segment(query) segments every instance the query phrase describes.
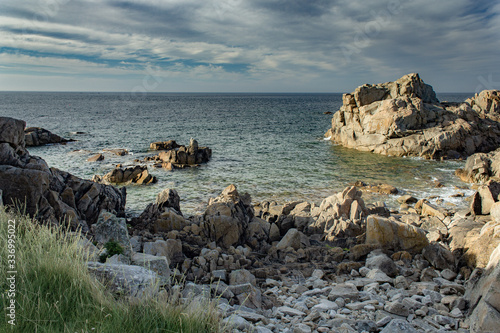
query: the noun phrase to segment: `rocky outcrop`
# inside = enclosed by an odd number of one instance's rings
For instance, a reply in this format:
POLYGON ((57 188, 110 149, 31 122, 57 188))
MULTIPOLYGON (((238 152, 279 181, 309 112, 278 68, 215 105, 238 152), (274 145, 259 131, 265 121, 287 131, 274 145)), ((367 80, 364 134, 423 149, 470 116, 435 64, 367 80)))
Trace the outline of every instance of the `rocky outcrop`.
POLYGON ((324 135, 334 142, 350 148, 394 156, 419 156, 431 159, 444 158, 461 158, 469 156, 476 152, 488 152, 500 146, 500 124, 487 114, 493 114, 497 107, 498 92, 483 93, 463 103, 439 103, 431 86, 424 83, 417 74, 409 74, 396 81, 373 85, 364 85, 358 88, 352 93, 343 95, 343 104, 339 111, 334 114, 332 121, 332 128, 324 135))
POLYGON ((37 146, 41 146, 49 144, 63 144, 74 141, 74 140, 65 139, 45 129, 37 127, 29 127, 24 130, 25 136, 25 146, 28 147, 37 146))
POLYGON ((50 168, 44 160, 38 157, 30 155, 25 148, 24 121, 0 116, 0 189, 3 193, 3 200, 6 205, 24 205, 27 213, 49 223, 58 223, 64 220, 71 220, 74 227, 81 226, 84 230, 88 230, 88 226, 96 222, 101 211, 105 210, 118 215, 124 215, 126 193, 125 189, 119 190, 111 186, 104 185, 81 179, 61 170, 50 168))
POLYGON ((156 183, 158 178, 149 174, 147 166, 133 166, 135 167, 122 168, 118 167, 103 176, 95 175, 91 180, 98 183, 107 184, 127 184, 131 183, 139 185, 144 184, 156 183))
POLYGON ((472 183, 482 183, 486 182, 491 178, 500 178, 500 149, 498 149, 489 153, 478 153, 474 154, 467 158, 466 164, 463 169, 456 170, 455 174, 460 177, 461 181, 472 183))
POLYGON ((156 197, 156 202, 148 205, 141 215, 137 218, 133 218, 131 222, 136 229, 145 230, 143 229, 149 230, 152 232, 167 232, 175 230, 181 230, 189 224, 183 216, 180 207, 180 198, 176 190, 172 189, 165 189, 156 197))
POLYGON ((202 163, 206 163, 210 160, 212 153, 211 149, 207 147, 199 147, 198 142, 192 138, 189 145, 190 146, 178 145, 175 141, 171 140, 163 142, 156 142, 151 144, 150 148, 154 150, 160 150, 159 154, 153 157, 146 158, 145 161, 151 161, 155 162, 155 166, 170 170, 198 165, 202 163))
POLYGON ((210 238, 218 244, 226 248, 235 245, 243 243, 245 231, 246 231, 250 222, 254 216, 253 208, 251 205, 251 197, 247 194, 240 195, 234 185, 229 185, 217 198, 211 198, 207 208, 203 216, 206 231, 210 238))
POLYGON ((475 94, 475 96, 466 100, 466 104, 467 102, 475 112, 476 111, 481 117, 491 119, 495 121, 500 121, 500 90, 482 90, 479 94, 475 94))

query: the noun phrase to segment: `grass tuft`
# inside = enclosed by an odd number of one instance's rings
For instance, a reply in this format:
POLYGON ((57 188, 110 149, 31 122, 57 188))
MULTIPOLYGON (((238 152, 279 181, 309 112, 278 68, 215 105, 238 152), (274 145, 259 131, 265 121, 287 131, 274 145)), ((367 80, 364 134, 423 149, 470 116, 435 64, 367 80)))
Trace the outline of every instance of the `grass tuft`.
POLYGON ((0 285, 1 289, 0 306, 4 311, 0 326, 0 332, 28 332, 47 333, 66 332, 71 333, 104 332, 220 332, 220 327, 214 304, 184 305, 175 304, 166 297, 158 297, 132 301, 125 299, 117 299, 89 274, 86 267, 86 261, 88 254, 79 243, 80 236, 62 227, 44 226, 20 213, 7 212, 0 206, 0 285), (9 221, 15 221, 15 267, 16 275, 15 287, 16 315, 15 326, 8 323, 7 310, 10 300, 8 296, 10 287, 7 279, 10 275, 8 252, 9 235, 8 230, 9 221))

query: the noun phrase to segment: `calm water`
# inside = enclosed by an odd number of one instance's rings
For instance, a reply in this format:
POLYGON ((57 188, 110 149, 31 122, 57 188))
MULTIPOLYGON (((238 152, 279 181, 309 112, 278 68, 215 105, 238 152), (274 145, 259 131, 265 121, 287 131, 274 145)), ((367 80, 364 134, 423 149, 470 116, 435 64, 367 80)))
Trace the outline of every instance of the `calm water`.
MULTIPOLYGON (((458 204, 463 200, 449 198, 451 194, 458 192, 454 185, 465 186, 453 174, 455 169, 462 166, 463 162, 438 162, 419 159, 387 157, 343 148, 323 140, 323 135, 330 126, 332 115, 324 115, 326 111, 335 112, 341 105, 341 94, 181 94, 161 93, 135 98, 119 93, 42 93, 2 92, 0 96, 0 115, 23 119, 30 126, 43 127, 57 134, 78 140, 69 144, 30 148, 30 153, 43 157, 50 165, 70 172, 88 180, 95 174, 103 174, 111 170, 116 163, 131 164, 134 159, 154 154, 148 150, 150 142, 173 139, 182 144, 188 144, 191 137, 196 138, 201 146, 210 146, 213 151, 212 161, 198 168, 170 172, 150 167, 150 172, 159 178, 158 184, 143 186, 128 186, 127 207, 131 213, 140 212, 162 190, 169 187, 177 189, 181 197, 181 209, 188 214, 202 211, 210 196, 215 196, 230 183, 236 184, 239 190, 249 192, 255 202, 266 200, 284 201, 301 199, 317 202, 357 180, 373 183, 385 181, 415 196, 437 195, 448 201, 458 204), (107 148, 126 148, 131 154, 122 158, 105 153, 105 161, 96 163, 85 162, 88 157, 107 148), (431 180, 438 180, 445 184, 444 188, 436 189, 428 188, 431 180)), ((462 101, 473 94, 440 94, 440 100, 462 101)), ((387 197, 386 202, 394 203, 394 197, 387 197)))

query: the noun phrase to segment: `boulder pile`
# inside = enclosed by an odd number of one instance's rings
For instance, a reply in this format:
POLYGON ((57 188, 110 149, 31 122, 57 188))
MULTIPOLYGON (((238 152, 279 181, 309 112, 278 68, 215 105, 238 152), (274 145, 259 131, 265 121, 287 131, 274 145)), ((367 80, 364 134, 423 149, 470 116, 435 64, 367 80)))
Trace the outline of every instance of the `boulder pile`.
MULTIPOLYGON (((170 289, 169 293, 185 302, 194 298, 217 299, 224 322, 236 332, 399 332, 403 329, 410 332, 480 332, 493 324, 490 318, 497 318, 495 279, 497 273, 491 260, 500 249, 495 230, 497 224, 494 215, 474 216, 467 212, 454 212, 409 196, 400 197, 407 207, 399 213, 390 213, 381 205, 365 204, 360 189, 351 186, 327 198, 319 205, 306 202, 272 203, 268 202, 252 205, 249 194, 240 194, 234 185, 229 185, 218 197, 211 199, 203 215, 183 218, 183 225, 167 225, 159 232, 138 224, 134 225, 130 241, 134 250, 153 256, 164 256, 169 260, 172 279, 183 278, 186 282, 170 289), (485 300, 479 296, 483 291, 491 297, 485 300)), ((164 212, 181 216, 178 193, 173 190, 164 190, 140 217, 156 225, 164 212)))
POLYGON ((439 102, 433 89, 422 81, 418 74, 408 74, 393 82, 372 85, 366 84, 357 88, 354 92, 343 95, 343 104, 339 111, 334 114, 332 121, 332 128, 324 135, 334 142, 350 148, 394 156, 418 156, 431 159, 448 158, 464 158, 478 152, 488 152, 495 149, 500 145, 499 102, 499 91, 485 91, 462 103, 439 102))
POLYGON ((0 189, 3 194, 3 202, 7 205, 19 205, 26 208, 27 213, 48 222, 56 224, 64 220, 70 220, 74 227, 80 226, 86 231, 91 224, 96 222, 101 211, 106 210, 119 215, 124 215, 126 193, 124 189, 120 191, 111 186, 98 184, 91 181, 81 179, 61 170, 50 168, 43 159, 29 154, 25 147, 25 121, 0 116, 0 189))

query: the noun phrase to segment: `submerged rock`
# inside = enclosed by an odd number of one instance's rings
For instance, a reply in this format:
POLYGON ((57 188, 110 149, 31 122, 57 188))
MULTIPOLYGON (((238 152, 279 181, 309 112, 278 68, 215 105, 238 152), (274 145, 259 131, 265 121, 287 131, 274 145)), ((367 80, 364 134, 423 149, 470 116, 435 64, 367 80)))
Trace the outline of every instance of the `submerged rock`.
POLYGON ((324 135, 333 141, 346 147, 393 156, 419 156, 432 159, 465 157, 477 152, 487 152, 497 148, 500 144, 500 126, 495 117, 485 115, 496 113, 498 94, 494 92, 477 96, 463 103, 439 103, 431 86, 424 83, 417 74, 408 74, 393 82, 358 87, 353 93, 343 95, 343 104, 339 111, 333 115, 332 128, 324 135))
POLYGON ((25 146, 28 147, 37 146, 41 146, 49 144, 63 144, 74 141, 70 139, 65 139, 45 129, 37 127, 29 127, 24 130, 25 136, 25 146))

